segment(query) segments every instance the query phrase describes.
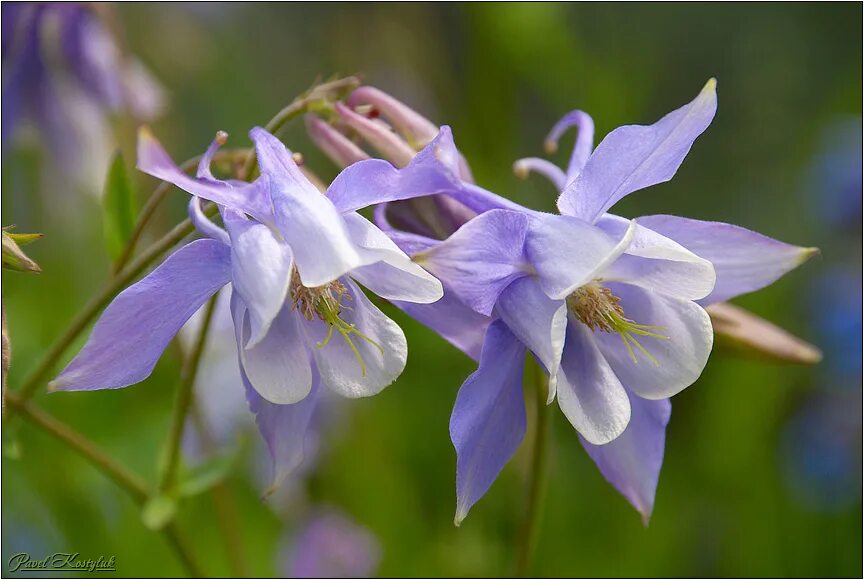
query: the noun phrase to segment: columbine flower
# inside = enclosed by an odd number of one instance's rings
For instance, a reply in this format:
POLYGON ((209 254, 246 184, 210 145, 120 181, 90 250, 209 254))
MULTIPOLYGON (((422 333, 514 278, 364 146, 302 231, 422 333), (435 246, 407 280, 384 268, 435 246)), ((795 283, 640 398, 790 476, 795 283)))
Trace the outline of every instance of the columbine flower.
POLYGON ((409 196, 419 176, 416 164, 397 171, 387 162, 371 159, 341 172, 324 196, 306 179, 283 144, 261 128, 251 130, 262 175, 252 183, 215 180, 209 169, 210 160, 227 136, 221 132, 205 154, 194 179, 181 172, 146 129, 139 138, 138 168, 192 193, 189 213, 199 232, 206 236, 179 249, 152 273, 117 296, 98 321, 87 344, 50 386, 59 390, 92 390, 127 386, 147 378, 167 344, 194 312, 222 286, 232 283, 231 308, 245 393, 276 465, 275 486, 302 460, 304 433, 322 387, 346 397, 372 396, 394 381, 405 367, 407 348, 403 331, 372 304, 358 286, 357 281, 382 298, 427 303, 442 297, 441 283, 414 263, 377 228, 354 211, 372 203, 409 196), (219 204, 226 230, 208 220, 201 209, 201 197, 219 204))
MULTIPOLYGON (((659 215, 630 221, 604 212, 630 192, 671 179, 695 139, 709 125, 717 106, 713 79, 695 100, 648 127, 631 125, 614 130, 592 154, 593 125, 589 116, 578 111, 566 116, 553 130, 546 147, 553 150, 561 133, 574 124, 581 130, 566 173, 544 160, 528 159, 516 163, 517 174, 533 170, 546 174, 563 193, 558 201, 561 217, 512 208, 513 204, 485 194, 469 207, 483 213, 442 243, 413 234, 394 233, 403 248, 422 252, 414 257, 442 280, 446 294, 493 323, 488 327, 477 372, 466 381, 458 397, 451 422, 451 436, 457 449, 457 524, 483 494, 518 447, 525 432, 525 416, 520 387, 522 356, 527 347, 543 365, 550 375, 549 402, 557 395, 559 405, 581 436, 583 444, 605 475, 647 519, 651 512, 664 449, 665 429, 671 409, 667 398, 697 380, 712 346, 711 324, 702 306, 768 285, 812 254, 812 250, 784 244, 734 226, 659 215)), ((379 225, 386 225, 388 214, 380 213, 379 225)), ((477 336, 462 327, 459 336, 477 336)), ((480 189, 470 185, 468 196, 480 189)))
POLYGON ((161 111, 164 101, 163 91, 138 60, 123 55, 98 15, 99 9, 83 4, 17 2, 3 4, 3 37, 2 56, 4 71, 2 94, 3 149, 12 134, 29 122, 35 124, 65 176, 71 175, 78 184, 93 192, 101 192, 101 183, 107 168, 112 146, 109 115, 123 113, 137 120, 151 119, 161 111))

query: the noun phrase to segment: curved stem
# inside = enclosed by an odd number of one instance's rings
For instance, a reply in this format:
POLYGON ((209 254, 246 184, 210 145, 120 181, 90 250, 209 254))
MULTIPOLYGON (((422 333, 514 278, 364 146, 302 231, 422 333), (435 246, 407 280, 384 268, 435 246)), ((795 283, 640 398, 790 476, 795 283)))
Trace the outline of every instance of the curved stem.
POLYGON ((196 340, 182 369, 172 423, 166 449, 165 466, 159 486, 159 490, 164 492, 175 486, 180 456, 180 449, 187 416, 193 400, 193 389, 201 357, 203 353, 216 304, 217 296, 213 296, 208 302, 205 308, 203 319, 196 340))
MULTIPOLYGON (((112 271, 114 275, 121 271, 131 258, 143 232, 158 207, 174 186, 168 182, 161 182, 149 197, 140 211, 133 230, 122 253, 114 263, 112 271)), ((245 158, 250 152, 246 148, 236 150, 223 150, 216 153, 214 161, 225 159, 245 158)), ((198 165, 202 156, 200 155, 189 159, 180 165, 181 170, 187 173, 195 169, 198 165)))
MULTIPOLYGON (((34 425, 45 431, 77 452, 122 489, 129 493, 133 500, 143 506, 150 496, 147 483, 137 475, 115 461, 90 440, 67 425, 35 406, 23 400, 16 394, 8 393, 6 398, 9 408, 15 408, 21 416, 34 425)), ((174 550, 190 575, 200 577, 202 573, 192 556, 175 523, 173 521, 162 530, 168 542, 174 550)))
POLYGON ((536 397, 536 418, 533 445, 531 450, 532 460, 529 475, 526 510, 517 540, 516 577, 524 577, 528 575, 537 541, 538 531, 542 513, 542 505, 545 491, 547 474, 546 464, 549 444, 550 416, 550 407, 547 403, 548 378, 540 365, 532 357, 528 363, 532 366, 531 385, 536 397))
MULTIPOLYGON (((349 93, 360 85, 359 78, 351 76, 315 85, 305 93, 297 98, 281 110, 264 126, 267 131, 274 134, 283 126, 291 120, 308 111, 311 106, 326 99, 340 98, 345 94, 349 93)), ((251 180, 257 167, 257 159, 253 149, 248 155, 241 174, 241 178, 247 181, 251 180)))

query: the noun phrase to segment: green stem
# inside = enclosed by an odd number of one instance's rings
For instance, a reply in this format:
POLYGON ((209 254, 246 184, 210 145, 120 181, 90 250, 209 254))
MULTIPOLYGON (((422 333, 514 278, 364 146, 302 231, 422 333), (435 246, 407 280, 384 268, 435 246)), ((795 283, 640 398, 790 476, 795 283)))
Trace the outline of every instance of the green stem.
POLYGON ((203 353, 216 304, 217 296, 213 296, 209 301, 205 309, 203 319, 196 340, 182 369, 168 442, 166 447, 165 466, 159 486, 159 490, 164 492, 172 489, 176 482, 183 433, 189 411, 193 400, 194 384, 201 358, 203 353))
MULTIPOLYGON (((51 435, 78 453, 127 493, 140 505, 144 505, 150 496, 147 483, 137 475, 118 463, 87 438, 62 422, 33 405, 23 400, 17 394, 7 393, 6 400, 9 409, 15 408, 20 416, 51 435)), ((202 576, 201 572, 191 555, 190 551, 183 540, 174 522, 162 529, 166 539, 188 571, 193 576, 202 576)))
POLYGON ((524 577, 528 576, 537 542, 547 476, 547 459, 549 443, 550 417, 550 407, 547 402, 548 379, 542 367, 531 358, 528 365, 532 365, 531 386, 536 398, 536 421, 534 438, 531 453, 532 460, 529 475, 526 510, 517 540, 516 577, 524 577))
MULTIPOLYGON (((322 101, 340 98, 360 85, 359 78, 352 76, 316 85, 281 110, 264 126, 267 131, 274 134, 288 122, 309 110, 311 106, 322 101)), ((242 179, 247 181, 251 180, 257 167, 257 159, 253 150, 249 154, 241 173, 242 179)))

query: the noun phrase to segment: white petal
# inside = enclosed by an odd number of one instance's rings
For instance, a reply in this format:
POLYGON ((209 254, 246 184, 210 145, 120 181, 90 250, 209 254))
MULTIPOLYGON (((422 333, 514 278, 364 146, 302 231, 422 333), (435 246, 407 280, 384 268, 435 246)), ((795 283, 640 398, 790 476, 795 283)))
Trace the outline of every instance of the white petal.
POLYGON ((310 361, 299 327, 299 316, 286 305, 272 323, 269 332, 258 344, 250 348, 244 348, 240 345, 247 344, 250 332, 249 315, 238 294, 232 294, 232 310, 238 342, 241 363, 249 381, 256 391, 269 402, 280 405, 297 403, 308 395, 312 386, 312 373, 310 361))
POLYGON ((640 324, 661 327, 653 331, 669 338, 635 337, 657 362, 656 364, 634 348, 638 363, 634 361, 620 338, 616 333, 596 332, 595 337, 602 352, 623 384, 637 395, 647 399, 659 399, 671 397, 696 381, 705 366, 713 344, 713 332, 710 318, 703 308, 693 302, 659 294, 628 284, 609 284, 610 290, 619 298, 625 316, 640 324))
POLYGON ((353 282, 343 279, 352 300, 343 300, 342 320, 355 326, 358 331, 375 342, 377 346, 353 333, 348 336, 362 359, 362 365, 346 340, 334 327, 330 340, 325 345, 321 346, 327 335, 327 324, 317 319, 302 322, 308 345, 315 358, 322 381, 326 386, 345 397, 354 398, 375 395, 394 381, 401 373, 405 366, 407 358, 407 342, 401 328, 373 305, 353 282))
POLYGON ((526 258, 537 271, 543 291, 552 299, 564 299, 577 288, 594 279, 627 248, 636 226, 629 227, 620 238, 614 238, 599 228, 574 217, 545 214, 531 216, 525 246, 526 258))
POLYGON ((590 443, 598 445, 610 442, 623 433, 629 423, 631 410, 627 393, 595 343, 591 330, 580 322, 571 319, 568 325, 566 342, 558 384, 558 398, 559 406, 577 431, 590 443))

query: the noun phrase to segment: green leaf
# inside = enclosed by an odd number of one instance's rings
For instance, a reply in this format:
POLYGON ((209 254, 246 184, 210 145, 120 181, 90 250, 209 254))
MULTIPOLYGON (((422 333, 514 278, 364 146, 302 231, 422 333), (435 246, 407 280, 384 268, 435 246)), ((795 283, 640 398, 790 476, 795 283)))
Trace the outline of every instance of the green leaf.
POLYGON ((178 492, 181 497, 188 497, 200 494, 208 490, 225 479, 236 461, 237 453, 230 453, 215 456, 196 466, 192 469, 189 472, 178 485, 178 492))
POLYGON ((160 530, 174 518, 177 510, 177 502, 175 498, 167 495, 157 495, 146 502, 142 510, 141 516, 143 524, 149 529, 154 530, 160 530))
POLYGON ((134 228, 136 219, 136 212, 134 191, 126 170, 122 155, 118 150, 113 157, 108 173, 105 186, 103 200, 103 218, 106 243, 111 256, 116 259, 120 256, 134 228))

